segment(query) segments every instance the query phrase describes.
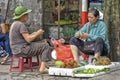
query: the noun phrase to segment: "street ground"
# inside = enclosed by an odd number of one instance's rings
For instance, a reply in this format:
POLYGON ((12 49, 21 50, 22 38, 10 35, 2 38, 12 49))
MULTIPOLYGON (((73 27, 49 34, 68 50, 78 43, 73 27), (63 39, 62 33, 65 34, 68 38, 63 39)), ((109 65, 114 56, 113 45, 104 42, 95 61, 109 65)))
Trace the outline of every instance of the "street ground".
MULTIPOLYGON (((21 73, 17 72, 19 71, 14 71, 10 72, 9 70, 10 64, 9 66, 10 61, 8 61, 7 64, 3 65, 0 65, 0 80, 120 80, 120 68, 117 69, 117 70, 104 75, 98 76, 91 78, 79 78, 67 77, 55 76, 51 76, 48 74, 40 74, 38 71, 38 66, 34 66, 33 68, 33 72, 29 71, 25 71, 21 73)), ((53 64, 53 62, 49 62, 49 66, 52 66, 53 64)))

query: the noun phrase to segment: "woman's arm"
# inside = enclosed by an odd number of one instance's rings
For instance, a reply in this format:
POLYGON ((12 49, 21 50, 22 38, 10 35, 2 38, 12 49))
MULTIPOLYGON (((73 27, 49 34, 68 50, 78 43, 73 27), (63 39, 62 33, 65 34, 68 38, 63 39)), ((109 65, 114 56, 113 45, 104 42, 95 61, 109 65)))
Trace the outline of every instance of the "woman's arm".
POLYGON ((23 32, 22 35, 26 41, 26 42, 30 43, 32 41, 40 35, 42 35, 44 31, 45 30, 40 29, 39 30, 31 34, 27 33, 28 32, 23 32))
POLYGON ((4 23, 3 23, 1 24, 0 24, 2 31, 3 34, 6 34, 6 28, 4 23))

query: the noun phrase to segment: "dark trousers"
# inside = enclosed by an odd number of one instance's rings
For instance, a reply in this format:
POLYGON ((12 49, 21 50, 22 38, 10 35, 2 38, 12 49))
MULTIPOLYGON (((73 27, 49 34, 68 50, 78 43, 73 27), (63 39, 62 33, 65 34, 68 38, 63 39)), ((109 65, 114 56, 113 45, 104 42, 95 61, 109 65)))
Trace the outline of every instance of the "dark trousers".
POLYGON ((12 52, 10 47, 9 38, 8 34, 0 34, 0 41, 2 41, 3 42, 5 51, 9 53, 9 56, 12 56, 12 52))
MULTIPOLYGON (((101 54, 101 56, 107 56, 108 52, 108 51, 107 47, 102 38, 98 37, 94 42, 95 46, 94 47, 94 51, 90 53, 85 53, 86 54, 93 55, 97 52, 100 52, 101 54)), ((77 46, 80 51, 84 53, 84 40, 83 42, 81 39, 74 37, 73 37, 71 38, 69 43, 72 45, 73 45, 77 46)))

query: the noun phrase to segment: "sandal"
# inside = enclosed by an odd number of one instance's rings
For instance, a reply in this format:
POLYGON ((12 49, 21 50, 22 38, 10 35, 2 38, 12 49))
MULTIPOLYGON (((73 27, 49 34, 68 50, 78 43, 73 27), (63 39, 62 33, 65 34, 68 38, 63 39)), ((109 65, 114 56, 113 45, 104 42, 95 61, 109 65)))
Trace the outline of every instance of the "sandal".
POLYGON ((8 55, 3 58, 2 59, 0 63, 2 65, 6 63, 8 59, 9 55, 8 55))

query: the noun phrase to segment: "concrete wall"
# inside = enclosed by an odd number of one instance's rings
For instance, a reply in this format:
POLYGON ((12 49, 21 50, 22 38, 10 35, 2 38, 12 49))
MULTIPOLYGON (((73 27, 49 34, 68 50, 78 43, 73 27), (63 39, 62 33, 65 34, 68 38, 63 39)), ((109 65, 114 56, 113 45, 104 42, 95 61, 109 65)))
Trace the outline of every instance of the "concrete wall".
POLYGON ((0 0, 0 14, 1 14, 5 17, 6 16, 6 12, 8 5, 8 0, 0 0))
MULTIPOLYGON (((12 19, 14 15, 14 13, 13 13, 16 6, 21 5, 25 6, 27 8, 32 10, 32 11, 29 15, 29 19, 26 24, 26 25, 28 28, 30 32, 31 33, 35 31, 40 28, 42 28, 42 0, 8 0, 4 1, 4 3, 5 4, 7 8, 3 9, 2 7, 2 11, 4 11, 4 13, 1 14, 5 16, 6 15, 5 19, 6 17, 6 22, 7 20, 10 24, 14 21, 12 19), (7 11, 6 14, 5 13, 5 11, 7 11)), ((41 38, 42 38, 42 36, 38 37, 41 38)))
POLYGON ((110 56, 113 61, 120 61, 120 7, 119 3, 120 5, 120 0, 104 0, 104 20, 108 26, 109 31, 108 35, 109 33, 110 48, 111 46, 110 56))
POLYGON ((12 22, 13 12, 13 11, 17 5, 22 5, 30 9, 32 9, 32 11, 29 16, 31 16, 28 18, 30 18, 26 25, 30 26, 34 26, 33 25, 38 28, 39 27, 43 26, 42 25, 42 0, 9 0, 9 7, 7 15, 7 20, 11 22, 12 22))

